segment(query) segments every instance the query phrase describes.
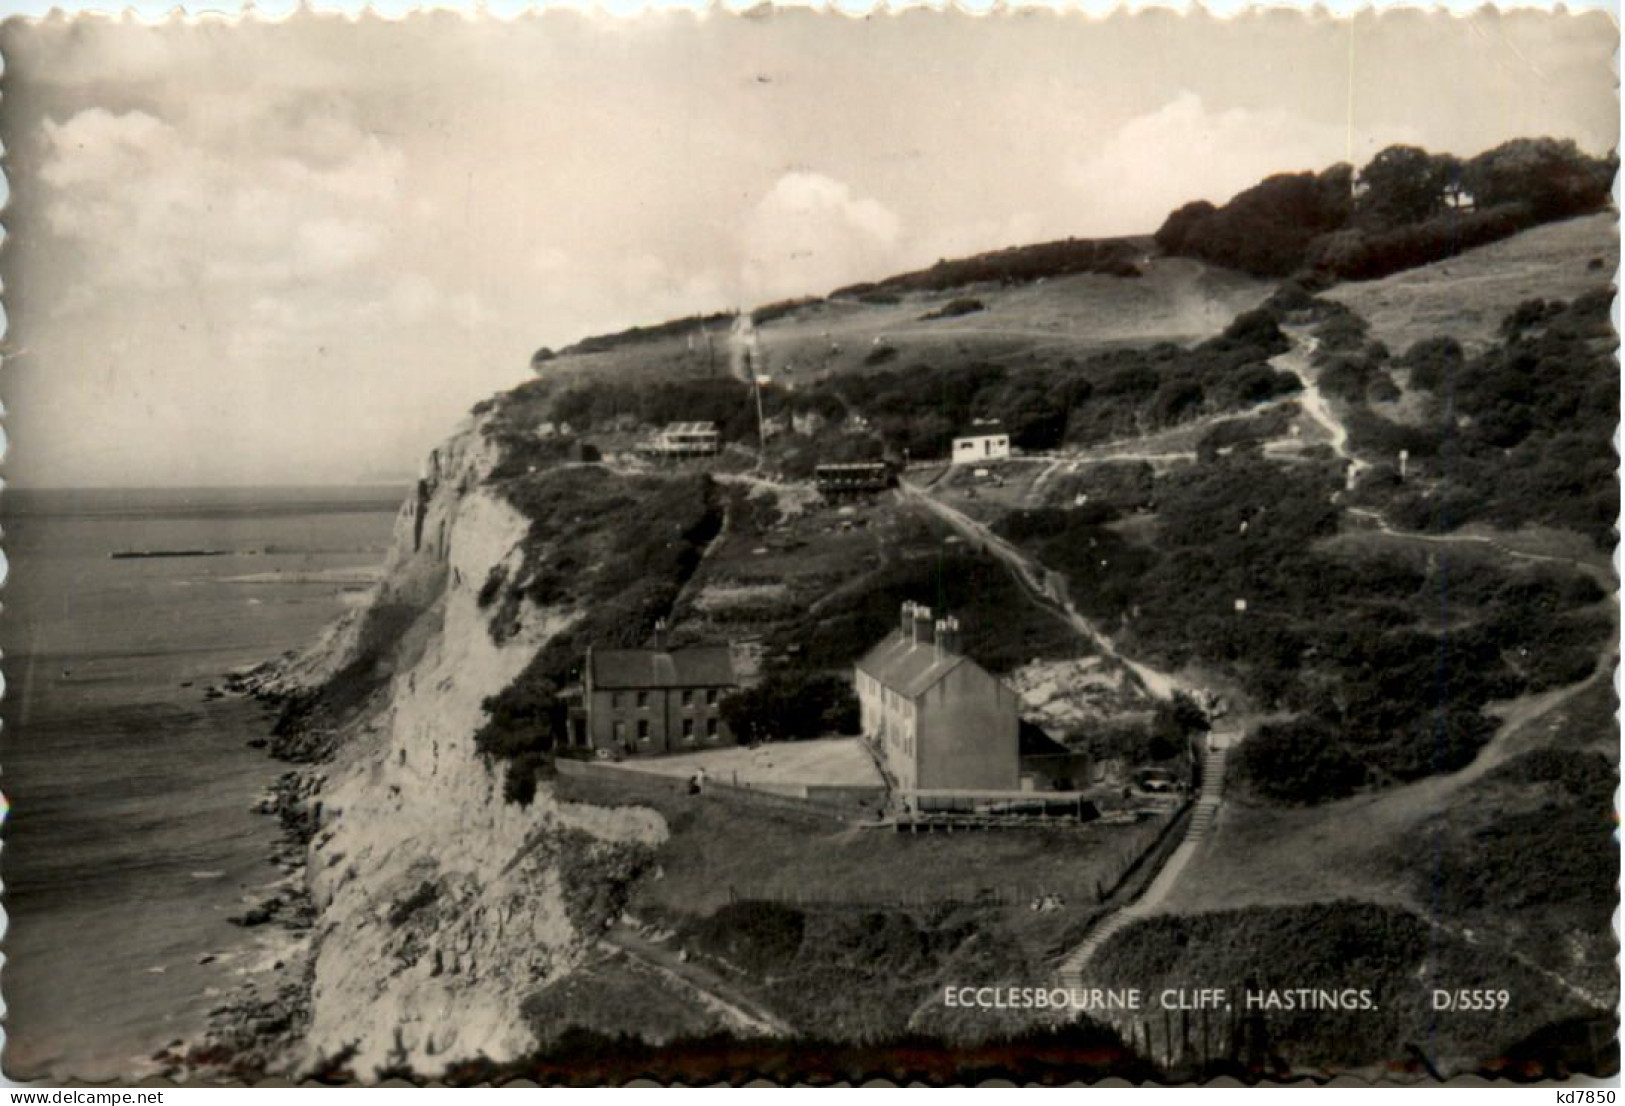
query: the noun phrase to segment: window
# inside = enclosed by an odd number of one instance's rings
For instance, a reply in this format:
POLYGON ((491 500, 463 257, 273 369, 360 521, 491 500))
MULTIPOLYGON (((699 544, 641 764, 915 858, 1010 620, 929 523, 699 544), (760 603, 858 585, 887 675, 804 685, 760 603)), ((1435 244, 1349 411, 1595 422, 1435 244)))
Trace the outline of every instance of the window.
POLYGON ((681 702, 684 707, 688 707, 693 705, 693 691, 690 689, 684 689, 681 694, 681 702))
POLYGON ((709 718, 706 724, 706 735, 708 739, 713 740, 719 738, 719 724, 717 718, 709 718))
POLYGON ((649 695, 647 691, 638 691, 636 694, 636 704, 639 709, 648 709, 649 695))
POLYGON ((682 725, 683 740, 687 742, 693 742, 695 735, 695 724, 693 719, 684 719, 682 725))
POLYGON ((622 721, 617 720, 613 724, 613 735, 614 739, 617 744, 624 744, 626 739, 626 724, 622 721))
POLYGON ((618 690, 611 693, 611 705, 612 709, 618 710, 622 708, 622 695, 618 690))
POLYGON ((705 701, 707 705, 716 705, 718 701, 719 693, 717 688, 710 688, 705 690, 705 701))
POLYGON ((638 740, 645 743, 649 741, 650 737, 650 723, 646 720, 638 720, 637 727, 638 740))

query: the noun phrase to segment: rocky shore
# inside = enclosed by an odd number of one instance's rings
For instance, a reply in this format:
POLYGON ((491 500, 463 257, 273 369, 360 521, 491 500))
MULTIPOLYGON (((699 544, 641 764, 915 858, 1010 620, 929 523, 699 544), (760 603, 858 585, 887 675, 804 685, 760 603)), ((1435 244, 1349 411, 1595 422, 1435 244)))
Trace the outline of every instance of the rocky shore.
MULTIPOLYGON (((272 758, 297 765, 281 773, 255 804, 254 811, 277 819, 281 833, 265 860, 283 874, 269 893, 226 920, 244 929, 264 932, 262 960, 244 971, 244 978, 209 1014, 209 1024, 198 1042, 175 1041, 151 1057, 160 1075, 179 1081, 249 1081, 316 1074, 292 1070, 293 1057, 310 1021, 314 967, 310 939, 318 913, 307 886, 305 870, 308 847, 321 818, 321 802, 315 797, 325 779, 318 766, 332 753, 334 727, 328 724, 315 693, 284 691, 276 661, 225 676, 225 693, 258 700, 265 706, 270 736, 250 738, 248 745, 266 750, 272 758)), ((205 693, 220 696, 213 685, 205 693)))

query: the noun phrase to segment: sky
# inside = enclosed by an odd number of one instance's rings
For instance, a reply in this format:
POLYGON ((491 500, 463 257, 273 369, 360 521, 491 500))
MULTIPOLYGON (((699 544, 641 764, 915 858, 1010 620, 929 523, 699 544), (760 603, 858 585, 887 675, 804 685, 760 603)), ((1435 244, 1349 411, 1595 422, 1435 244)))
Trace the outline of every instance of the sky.
POLYGON ((1341 21, 1281 11, 1226 20, 1156 11, 1097 20, 1042 11, 981 18, 922 10, 863 18, 789 10, 757 15, 668 13, 627 18, 556 11, 507 23, 443 12, 394 21, 305 15, 278 21, 9 20, 1 29, 0 130, 10 191, 0 265, 8 323, 0 381, 10 445, 3 476, 14 486, 93 486, 341 483, 410 473, 478 399, 527 379, 531 352, 625 326, 807 294, 976 251, 1061 237, 1153 232, 1169 210, 1193 198, 1221 201, 1269 173, 1362 162, 1394 141, 1469 155, 1521 134, 1556 134, 1599 154, 1617 144, 1619 115, 1610 60, 1619 38, 1610 16, 1485 11, 1464 17, 1398 12, 1341 21))

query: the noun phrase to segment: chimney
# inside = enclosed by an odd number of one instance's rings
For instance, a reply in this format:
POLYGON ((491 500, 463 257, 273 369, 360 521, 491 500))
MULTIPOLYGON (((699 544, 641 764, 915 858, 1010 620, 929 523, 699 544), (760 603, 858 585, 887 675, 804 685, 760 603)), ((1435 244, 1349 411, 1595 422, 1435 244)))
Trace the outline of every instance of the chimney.
POLYGON ((656 621, 654 632, 654 642, 653 646, 656 651, 665 651, 667 647, 666 634, 667 627, 664 618, 656 621))
POLYGON ((901 632, 906 637, 912 637, 913 633, 915 604, 910 600, 905 600, 901 606, 901 632))
POLYGON ((914 635, 913 642, 915 646, 932 644, 934 638, 932 613, 930 608, 925 606, 916 606, 914 612, 914 635))
POLYGON ((935 659, 939 661, 943 659, 945 652, 945 638, 948 632, 948 624, 946 620, 937 620, 934 625, 935 659))
POLYGON ((951 616, 938 624, 937 633, 937 639, 940 651, 943 655, 952 656, 960 655, 962 650, 960 626, 956 617, 951 616))

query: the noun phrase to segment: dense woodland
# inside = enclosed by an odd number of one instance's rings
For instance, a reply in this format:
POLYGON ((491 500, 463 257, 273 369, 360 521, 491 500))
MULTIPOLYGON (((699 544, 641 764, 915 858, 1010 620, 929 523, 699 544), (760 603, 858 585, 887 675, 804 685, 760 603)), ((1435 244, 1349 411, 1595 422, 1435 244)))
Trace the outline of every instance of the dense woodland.
POLYGON ((1410 146, 1389 146, 1357 173, 1344 163, 1316 173, 1275 174, 1219 207, 1205 200, 1190 203, 1173 212, 1154 236, 1161 250, 1270 278, 1308 272, 1321 282, 1370 279, 1449 257, 1544 222, 1600 210, 1608 205, 1618 157, 1591 158, 1569 140, 1516 139, 1467 160, 1410 146))

